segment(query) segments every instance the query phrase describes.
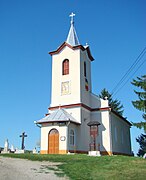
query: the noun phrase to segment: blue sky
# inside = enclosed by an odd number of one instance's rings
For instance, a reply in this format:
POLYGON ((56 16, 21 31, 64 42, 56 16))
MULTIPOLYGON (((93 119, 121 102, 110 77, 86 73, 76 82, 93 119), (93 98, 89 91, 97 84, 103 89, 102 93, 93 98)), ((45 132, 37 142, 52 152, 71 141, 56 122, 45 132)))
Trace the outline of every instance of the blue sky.
MULTIPOLYGON (((33 121, 41 119, 47 111, 50 103, 51 77, 51 57, 47 52, 55 50, 66 40, 70 26, 70 20, 69 15, 72 11, 76 14, 75 19, 75 27, 80 42, 83 46, 87 42, 90 46, 91 51, 95 60, 92 64, 92 85, 94 93, 99 94, 104 87, 111 91, 133 63, 142 50, 146 45, 146 0, 92 0, 61 0, 24 0, 6 0, 1 0, 0 3, 0 123, 0 146, 4 146, 4 141, 8 138, 10 145, 12 144, 16 147, 20 148, 21 142, 19 136, 24 130, 28 136, 25 140, 26 149, 32 149, 36 146, 36 142, 40 139, 40 129, 35 126, 33 121)), ((146 74, 146 63, 144 63, 135 74, 131 77, 127 83, 115 96, 125 107, 124 115, 130 121, 138 121, 142 120, 141 113, 132 106, 131 101, 138 98, 133 92, 134 88, 131 84, 132 78, 146 74)), ((144 131, 131 127, 132 148, 136 153, 139 147, 134 139, 144 131)))

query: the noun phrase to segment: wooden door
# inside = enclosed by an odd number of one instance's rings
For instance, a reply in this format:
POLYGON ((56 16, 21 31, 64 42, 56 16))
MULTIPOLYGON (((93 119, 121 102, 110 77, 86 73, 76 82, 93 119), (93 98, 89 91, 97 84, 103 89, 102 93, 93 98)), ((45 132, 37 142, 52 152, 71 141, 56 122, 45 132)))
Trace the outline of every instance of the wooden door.
POLYGON ((48 142, 49 140, 48 145, 48 154, 59 154, 59 133, 56 129, 52 129, 49 133, 48 138, 48 142))

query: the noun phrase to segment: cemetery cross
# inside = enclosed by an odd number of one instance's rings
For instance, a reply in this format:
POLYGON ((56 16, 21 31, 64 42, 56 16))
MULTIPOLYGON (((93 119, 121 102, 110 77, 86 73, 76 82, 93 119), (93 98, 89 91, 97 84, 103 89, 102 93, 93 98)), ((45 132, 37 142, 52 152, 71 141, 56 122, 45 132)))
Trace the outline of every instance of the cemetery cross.
POLYGON ((24 144, 24 138, 28 136, 24 133, 26 132, 23 132, 22 135, 19 136, 22 137, 22 143, 21 148, 23 151, 25 147, 24 144))

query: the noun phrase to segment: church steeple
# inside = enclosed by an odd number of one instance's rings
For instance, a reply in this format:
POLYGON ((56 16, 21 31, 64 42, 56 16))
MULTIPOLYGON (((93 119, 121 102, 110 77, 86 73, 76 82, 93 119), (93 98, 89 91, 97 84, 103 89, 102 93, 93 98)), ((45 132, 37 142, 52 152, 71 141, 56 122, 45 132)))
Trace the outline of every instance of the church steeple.
POLYGON ((70 14, 71 20, 71 25, 68 35, 66 42, 72 46, 75 46, 80 45, 76 32, 74 26, 74 19, 72 18, 76 15, 73 13, 70 14))

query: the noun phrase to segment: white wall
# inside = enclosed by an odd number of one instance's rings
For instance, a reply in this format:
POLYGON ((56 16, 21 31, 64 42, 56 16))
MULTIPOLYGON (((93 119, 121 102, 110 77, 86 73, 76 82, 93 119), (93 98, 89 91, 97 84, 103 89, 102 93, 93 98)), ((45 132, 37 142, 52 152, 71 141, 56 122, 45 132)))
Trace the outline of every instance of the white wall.
POLYGON ((78 129, 78 134, 79 134, 78 138, 79 136, 78 141, 78 149, 82 151, 89 151, 90 135, 90 127, 87 125, 91 118, 90 117, 90 111, 86 110, 87 109, 82 108, 81 114, 82 118, 82 124, 78 129))
MULTIPOLYGON (((103 110, 105 111, 100 111, 92 112, 91 115, 91 120, 93 121, 97 121, 102 125, 99 125, 98 130, 98 134, 96 142, 96 144, 97 146, 99 142, 100 146, 100 151, 109 152, 111 151, 111 142, 110 127, 109 112, 108 110, 103 110)), ((97 148, 98 150, 98 147, 97 148)))
POLYGON ((92 91, 91 80, 91 61, 88 56, 86 49, 85 51, 80 51, 80 58, 81 64, 80 69, 81 85, 81 101, 84 105, 85 104, 90 107, 90 92, 92 91), (88 92, 85 88, 85 79, 87 79, 88 83, 88 87, 89 88, 88 92), (84 75, 84 61, 86 64, 86 78, 84 75))
POLYGON ((76 152, 78 145, 78 134, 77 129, 79 125, 73 124, 75 123, 70 123, 68 127, 68 150, 71 150, 72 152, 76 152), (70 131, 73 130, 74 132, 74 141, 75 141, 74 145, 70 144, 70 131))
POLYGON ((65 46, 61 52, 52 56, 52 86, 51 103, 51 107, 61 105, 73 104, 82 102, 83 103, 89 106, 90 106, 90 92, 92 92, 91 79, 91 62, 93 62, 89 59, 86 49, 84 52, 80 49, 73 50, 67 46, 65 46), (62 82, 66 82, 69 81, 70 90, 69 94, 65 95, 61 95, 61 84, 62 82), (70 60, 69 61, 69 74, 67 75, 62 75, 62 62, 66 59, 70 60), (89 81, 88 82, 89 91, 86 91, 85 86, 85 78, 89 81), (84 62, 86 62, 86 72, 87 76, 85 77, 84 74, 84 62))
POLYGON ((121 118, 116 115, 115 114, 111 112, 111 125, 112 141, 112 148, 114 152, 129 154, 131 154, 131 146, 130 129, 130 125, 121 118))
POLYGON ((104 100, 100 98, 96 95, 92 93, 90 93, 90 107, 93 108, 100 108, 109 107, 108 100, 104 100))
POLYGON ((67 46, 60 52, 61 53, 52 56, 52 87, 51 104, 52 108, 54 106, 71 104, 75 104, 80 102, 80 49, 74 50, 73 50, 67 46), (70 93, 66 95, 61 95, 61 83, 68 81, 69 81, 70 87, 70 93), (62 62, 66 59, 70 60, 69 61, 69 74, 67 75, 62 75, 62 62))
POLYGON ((56 124, 57 125, 45 124, 47 125, 43 125, 41 129, 41 150, 48 150, 48 134, 50 131, 50 130, 55 128, 56 129, 59 131, 59 150, 67 150, 67 132, 68 134, 67 130, 67 126, 59 126, 56 124), (66 140, 65 141, 61 141, 60 138, 61 136, 65 136, 66 138, 66 140))

